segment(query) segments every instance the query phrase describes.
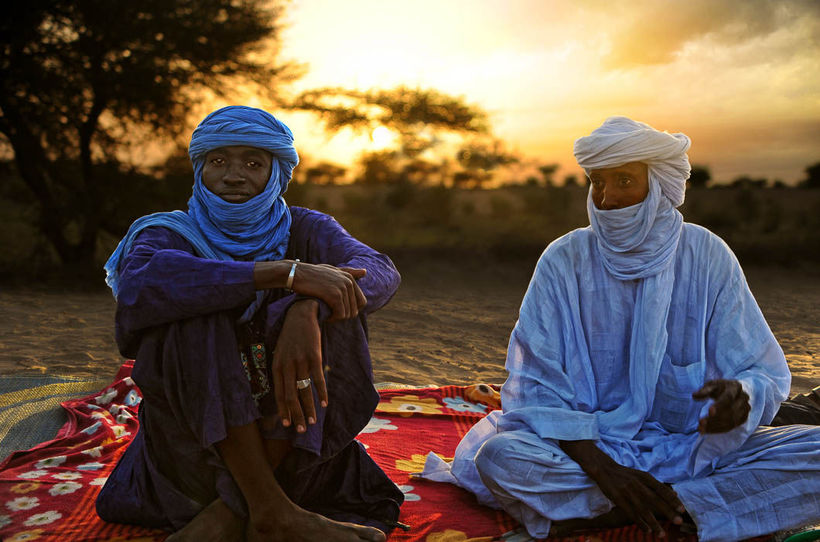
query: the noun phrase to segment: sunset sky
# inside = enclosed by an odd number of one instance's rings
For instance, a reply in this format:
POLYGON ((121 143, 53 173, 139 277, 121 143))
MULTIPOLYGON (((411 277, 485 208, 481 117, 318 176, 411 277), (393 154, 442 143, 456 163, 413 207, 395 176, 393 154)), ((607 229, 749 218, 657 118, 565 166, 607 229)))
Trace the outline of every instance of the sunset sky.
MULTIPOLYGON (((402 85, 435 89, 459 96, 489 112, 493 132, 513 150, 543 163, 561 163, 560 176, 577 171, 571 152, 573 140, 597 127, 608 115, 626 115, 671 132, 684 132, 692 138, 691 162, 709 166, 714 179, 728 181, 743 173, 794 182, 802 178, 805 166, 820 161, 820 3, 813 0, 648 0, 612 2, 603 0, 550 1, 544 0, 300 0, 290 3, 285 14, 282 57, 305 63, 308 72, 294 86, 295 90, 331 86, 364 89, 402 85)), ((296 134, 298 148, 314 158, 349 164, 371 141, 340 135, 329 140, 315 120, 299 114, 282 114, 296 134)))

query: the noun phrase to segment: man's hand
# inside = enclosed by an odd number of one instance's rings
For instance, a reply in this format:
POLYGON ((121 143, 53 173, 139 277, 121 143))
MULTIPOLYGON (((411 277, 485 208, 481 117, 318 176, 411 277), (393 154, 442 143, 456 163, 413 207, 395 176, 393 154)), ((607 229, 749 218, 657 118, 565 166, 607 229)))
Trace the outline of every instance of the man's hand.
POLYGON ((696 400, 703 400, 711 398, 714 402, 709 409, 707 416, 700 419, 698 429, 699 433, 720 433, 727 432, 739 426, 745 422, 751 409, 748 395, 743 389, 739 381, 733 380, 718 379, 708 381, 698 390, 691 395, 696 400))
POLYGON ((664 532, 656 516, 665 517, 677 525, 682 524, 685 509, 674 490, 666 484, 660 482, 648 473, 620 465, 599 449, 593 441, 561 441, 560 446, 590 477, 609 500, 645 531, 651 531, 661 536, 664 532))
POLYGON ((329 321, 348 319, 356 317, 367 301, 356 281, 366 275, 366 269, 339 268, 326 264, 318 264, 298 263, 293 281, 292 289, 298 293, 320 299, 327 303, 332 311, 329 321))
POLYGON ((297 432, 302 433, 306 431, 307 424, 314 424, 317 418, 311 387, 315 385, 322 408, 327 406, 328 398, 322 363, 321 334, 317 313, 319 304, 313 299, 295 302, 286 313, 282 329, 275 346, 272 363, 272 374, 278 412, 284 426, 296 425, 297 432), (312 385, 301 390, 297 389, 296 381, 311 378, 312 385))
POLYGON ((640 527, 646 531, 651 531, 659 535, 664 532, 656 517, 665 517, 674 523, 680 525, 683 521, 682 515, 685 509, 672 488, 660 482, 648 473, 613 463, 607 468, 601 470, 594 479, 601 491, 620 509, 624 512, 640 527))

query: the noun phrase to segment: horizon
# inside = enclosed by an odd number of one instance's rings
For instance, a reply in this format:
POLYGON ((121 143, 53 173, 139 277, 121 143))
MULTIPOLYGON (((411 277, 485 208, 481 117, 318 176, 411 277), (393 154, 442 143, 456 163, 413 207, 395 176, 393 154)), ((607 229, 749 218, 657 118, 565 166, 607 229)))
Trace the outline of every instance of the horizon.
MULTIPOLYGON (((557 2, 522 0, 512 2, 452 0, 445 3, 421 0, 409 11, 405 2, 354 0, 343 3, 303 0, 288 5, 284 13, 280 58, 306 64, 307 72, 289 86, 295 92, 320 87, 342 87, 363 90, 394 87, 431 88, 456 96, 487 111, 493 134, 526 160, 560 164, 558 179, 581 172, 572 155, 572 141, 598 127, 607 116, 625 115, 665 131, 686 133, 692 140, 690 163, 710 168, 713 182, 725 183, 743 175, 794 184, 805 177, 804 169, 820 160, 820 8, 808 1, 746 2, 742 0, 700 1, 676 4, 674 13, 667 13, 670 4, 659 0, 642 0, 611 6, 601 1, 557 2)), ((294 131, 298 150, 310 158, 351 166, 361 152, 385 146, 383 138, 352 134, 347 130, 330 136, 314 116, 284 110, 278 114, 294 131)))

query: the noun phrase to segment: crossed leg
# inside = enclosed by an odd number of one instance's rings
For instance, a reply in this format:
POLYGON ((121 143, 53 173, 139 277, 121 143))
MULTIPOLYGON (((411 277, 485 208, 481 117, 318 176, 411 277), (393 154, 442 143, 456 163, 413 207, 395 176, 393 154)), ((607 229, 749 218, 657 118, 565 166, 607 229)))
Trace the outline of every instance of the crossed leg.
POLYGON ((228 437, 216 444, 220 455, 245 496, 251 514, 247 521, 236 514, 220 499, 216 499, 191 521, 188 525, 167 539, 172 542, 203 542, 222 540, 246 540, 250 542, 277 540, 299 541, 326 540, 344 542, 383 541, 387 538, 379 529, 335 521, 303 509, 293 503, 284 493, 274 475, 275 470, 290 450, 290 442, 282 440, 263 440, 258 427, 255 422, 249 425, 228 428, 228 437))

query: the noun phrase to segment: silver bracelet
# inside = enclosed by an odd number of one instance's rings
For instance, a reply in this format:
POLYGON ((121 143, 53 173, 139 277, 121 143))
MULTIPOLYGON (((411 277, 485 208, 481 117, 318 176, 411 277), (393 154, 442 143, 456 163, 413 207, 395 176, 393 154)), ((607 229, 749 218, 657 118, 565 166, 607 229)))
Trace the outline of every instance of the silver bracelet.
POLYGON ((291 267, 287 280, 285 288, 292 291, 292 287, 295 276, 297 265, 300 261, 297 257, 294 261, 291 267))

